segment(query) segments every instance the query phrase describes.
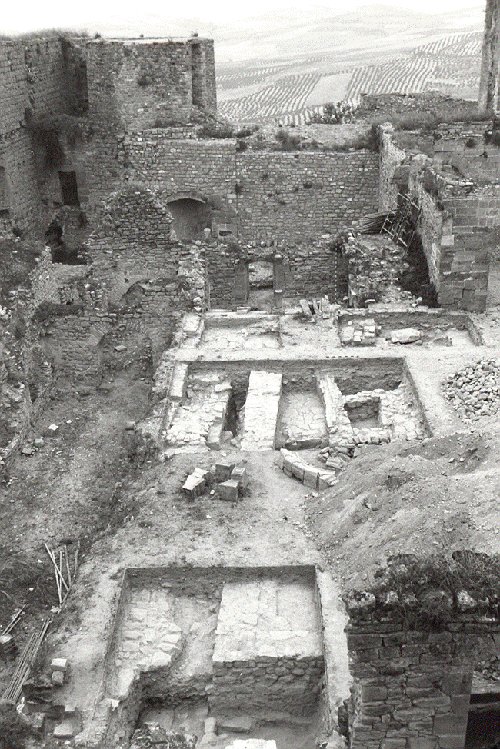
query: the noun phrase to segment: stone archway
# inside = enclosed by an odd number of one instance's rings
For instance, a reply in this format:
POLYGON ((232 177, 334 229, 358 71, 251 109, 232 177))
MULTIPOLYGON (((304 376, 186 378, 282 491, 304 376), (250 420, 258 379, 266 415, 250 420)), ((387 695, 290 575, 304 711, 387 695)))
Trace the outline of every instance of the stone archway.
POLYGON ((202 238, 203 232, 207 227, 211 229, 212 219, 212 210, 206 201, 197 196, 186 194, 182 194, 167 201, 167 206, 173 220, 173 228, 178 239, 182 241, 193 241, 202 238))

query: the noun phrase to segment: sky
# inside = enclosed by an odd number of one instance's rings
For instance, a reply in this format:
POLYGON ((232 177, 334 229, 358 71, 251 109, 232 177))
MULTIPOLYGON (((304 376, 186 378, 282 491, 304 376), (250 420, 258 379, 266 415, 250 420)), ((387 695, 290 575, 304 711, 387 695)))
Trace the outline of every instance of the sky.
POLYGON ((0 32, 10 34, 50 28, 70 29, 83 28, 92 31, 101 25, 125 21, 135 23, 146 15, 160 18, 195 19, 218 24, 251 16, 283 12, 292 13, 313 5, 329 9, 334 13, 369 5, 391 5, 431 13, 481 6, 486 3, 479 0, 396 0, 322 0, 312 4, 305 0, 252 0, 246 3, 239 0, 189 0, 183 3, 159 0, 88 0, 27 0, 20 2, 6 2, 0 17, 0 32))

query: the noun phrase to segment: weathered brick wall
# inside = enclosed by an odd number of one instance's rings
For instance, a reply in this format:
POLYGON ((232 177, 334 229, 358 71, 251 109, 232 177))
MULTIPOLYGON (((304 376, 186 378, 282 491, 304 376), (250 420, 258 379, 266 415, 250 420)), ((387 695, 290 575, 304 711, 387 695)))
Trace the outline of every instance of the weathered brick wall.
POLYGON ((214 113, 216 108, 213 42, 206 39, 195 38, 184 41, 156 41, 148 40, 112 41, 97 40, 88 43, 89 112, 92 118, 112 123, 117 129, 126 130, 134 129, 139 130, 154 126, 157 120, 168 122, 184 122, 190 119, 196 109, 214 113))
POLYGON ((437 631, 406 628, 403 622, 392 617, 388 607, 378 609, 366 599, 363 610, 350 608, 350 624, 347 630, 351 672, 355 680, 350 708, 349 749, 464 749, 472 677, 479 644, 484 640, 486 647, 493 646, 492 636, 497 630, 497 624, 492 616, 474 612, 464 612, 437 631))

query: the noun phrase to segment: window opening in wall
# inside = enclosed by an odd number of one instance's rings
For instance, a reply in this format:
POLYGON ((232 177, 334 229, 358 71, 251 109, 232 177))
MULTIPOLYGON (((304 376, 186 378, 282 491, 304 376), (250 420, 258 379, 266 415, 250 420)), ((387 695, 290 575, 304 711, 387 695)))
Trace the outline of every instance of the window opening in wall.
POLYGON ((7 190, 7 186, 5 168, 0 165, 0 217, 7 217, 9 214, 9 208, 7 190))
POLYGON ((63 204, 71 206, 79 206, 78 186, 77 185, 76 175, 74 171, 58 171, 63 204))

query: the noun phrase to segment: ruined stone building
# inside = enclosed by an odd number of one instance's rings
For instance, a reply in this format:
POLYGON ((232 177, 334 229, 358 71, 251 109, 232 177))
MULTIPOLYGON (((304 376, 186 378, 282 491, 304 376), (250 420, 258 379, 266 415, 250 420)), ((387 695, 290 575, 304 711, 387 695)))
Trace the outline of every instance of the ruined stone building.
MULTIPOLYGON (((459 437, 456 456, 450 435, 463 430, 462 413, 494 419, 500 369, 489 360, 468 371, 469 359, 493 357, 498 345, 488 314, 500 302, 500 132, 494 114, 498 107, 498 2, 488 0, 480 99, 464 122, 453 117, 457 102, 435 94, 365 97, 356 122, 294 129, 241 127, 217 119, 214 46, 210 39, 106 39, 54 34, 0 42, 0 282, 0 468, 8 496, 19 488, 18 457, 38 466, 38 485, 60 455, 70 455, 43 497, 10 498, 6 508, 15 514, 25 500, 42 539, 63 537, 64 519, 84 507, 85 560, 76 582, 66 575, 71 614, 56 570, 59 606, 44 611, 42 636, 28 640, 28 656, 38 649, 49 628, 50 645, 31 680, 16 671, 2 698, 16 704, 22 692, 41 747, 69 744, 90 749, 131 749, 165 743, 159 734, 132 737, 140 720, 147 734, 150 712, 168 702, 169 720, 181 733, 190 719, 202 727, 201 749, 275 749, 274 730, 280 748, 375 749, 465 749, 471 705, 483 709, 475 675, 498 641, 498 599, 463 578, 453 597, 424 583, 395 590, 421 550, 441 551, 452 535, 467 543, 469 498, 490 491, 496 475, 477 435, 459 437), (363 478, 382 485, 377 499, 365 488, 337 497, 330 493, 360 455, 373 461, 363 478), (411 555, 404 555, 405 523, 420 513, 430 522, 438 504, 443 528, 413 534, 411 555), (343 599, 329 566, 350 557, 358 588, 343 599), (376 569, 376 540, 381 533, 388 548, 397 550, 372 590, 363 569, 376 569), (484 485, 461 498, 461 509, 449 518, 447 504, 484 462, 484 485), (410 126, 418 112, 436 109, 449 113, 431 127, 410 126), (52 531, 53 500, 67 487, 61 523, 52 531), (401 489, 404 509, 375 526, 401 489), (320 554, 321 515, 336 512, 320 554), (52 423, 52 410, 68 401, 75 410, 52 423), (326 495, 328 500, 308 534, 305 525, 326 495), (434 481, 439 492, 424 505, 424 485, 434 481), (422 610, 436 627, 423 627, 422 610), (255 717, 266 712, 265 730, 255 717)), ((483 571, 489 545, 483 555, 457 556, 454 571, 471 559, 483 571)))

